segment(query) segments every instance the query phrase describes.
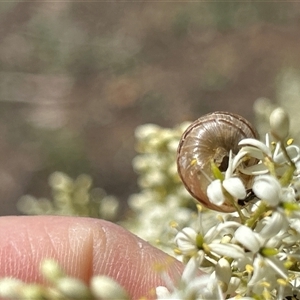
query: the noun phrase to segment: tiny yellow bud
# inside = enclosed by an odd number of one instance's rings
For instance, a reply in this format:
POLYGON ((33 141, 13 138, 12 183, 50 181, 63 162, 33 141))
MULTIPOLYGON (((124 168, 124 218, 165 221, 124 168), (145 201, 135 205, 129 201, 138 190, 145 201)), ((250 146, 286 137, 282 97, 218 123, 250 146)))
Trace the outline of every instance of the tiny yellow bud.
POLYGON ((278 254, 278 250, 274 248, 262 248, 260 252, 261 252, 262 255, 266 257, 270 256, 274 256, 274 255, 278 254))
POLYGON ((254 269, 253 266, 252 266, 248 264, 245 266, 246 271, 251 274, 252 273, 254 269))
POLYGON ((227 244, 228 242, 229 244, 232 238, 231 236, 227 235, 226 235, 222 237, 221 242, 222 243, 227 244))
POLYGON ((203 206, 199 204, 196 205, 198 212, 202 212, 203 210, 203 206))
POLYGON ((287 286, 288 285, 287 281, 281 278, 279 278, 278 280, 277 278, 277 283, 283 286, 287 286))
POLYGON ((190 166, 193 166, 197 164, 197 160, 196 159, 192 159, 190 163, 190 166))
POLYGON ((180 255, 182 254, 181 250, 177 248, 174 248, 173 250, 175 254, 180 255))
POLYGON ((291 267, 296 263, 290 260, 289 260, 285 262, 284 261, 284 266, 287 270, 291 268, 291 267))
POLYGON ((270 283, 266 281, 262 281, 261 280, 260 285, 265 287, 268 288, 270 287, 270 283))
POLYGON ((171 228, 178 228, 178 223, 176 221, 172 220, 172 222, 171 220, 169 224, 171 228))

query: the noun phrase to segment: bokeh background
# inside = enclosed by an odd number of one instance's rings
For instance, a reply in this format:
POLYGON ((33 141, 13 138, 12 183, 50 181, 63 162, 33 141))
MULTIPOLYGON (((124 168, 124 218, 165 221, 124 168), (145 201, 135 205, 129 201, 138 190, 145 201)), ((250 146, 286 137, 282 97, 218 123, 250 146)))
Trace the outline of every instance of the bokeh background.
MULTIPOLYGON (((53 171, 62 171, 74 178, 84 172, 92 176, 95 185, 118 197, 125 206, 128 196, 137 190, 136 177, 131 165, 135 152, 134 130, 139 124, 152 123, 167 127, 172 127, 184 121, 193 120, 206 113, 216 110, 225 110, 238 113, 255 122, 253 106, 257 99, 267 99, 284 106, 294 115, 293 119, 299 119, 300 71, 300 3, 294 2, 146 2, 123 1, 87 2, 58 1, 54 2, 12 2, 0 3, 0 192, 1 205, 0 215, 18 214, 15 203, 23 194, 31 194, 37 197, 50 197, 48 178, 53 171)), ((256 109, 264 110, 262 104, 256 109)))

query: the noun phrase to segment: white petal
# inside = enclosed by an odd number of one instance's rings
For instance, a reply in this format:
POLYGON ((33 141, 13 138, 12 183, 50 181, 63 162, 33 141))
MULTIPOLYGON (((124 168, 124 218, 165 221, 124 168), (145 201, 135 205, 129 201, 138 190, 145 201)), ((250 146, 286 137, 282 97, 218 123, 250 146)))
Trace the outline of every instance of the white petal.
MULTIPOLYGON (((234 295, 241 282, 241 279, 237 277, 231 277, 228 287, 228 288, 226 292, 230 295, 234 295)), ((245 300, 245 297, 241 298, 239 299, 241 300, 245 300)), ((249 299, 254 300, 253 298, 249 298, 249 299)))
POLYGON ((277 142, 273 153, 273 158, 278 156, 281 151, 281 142, 277 142))
POLYGON ((268 148, 270 148, 271 147, 270 138, 268 133, 266 133, 265 138, 265 143, 268 148))
POLYGON ((235 157, 233 159, 232 166, 233 172, 243 161, 244 156, 249 156, 255 158, 259 159, 257 160, 261 160, 265 157, 264 156, 261 150, 258 149, 251 146, 244 146, 246 147, 242 147, 235 157))
POLYGON ((292 219, 289 220, 289 221, 291 228, 292 228, 298 232, 299 234, 300 230, 300 220, 297 218, 298 219, 294 218, 292 219))
POLYGON ((269 175, 262 175, 257 177, 256 177, 254 181, 253 188, 252 186, 253 191, 257 197, 265 201, 270 205, 272 206, 276 206, 280 202, 281 192, 281 186, 279 182, 273 177, 269 175))
MULTIPOLYGON (((300 150, 298 146, 294 145, 289 145, 291 146, 286 147, 287 152, 289 156, 293 162, 297 162, 299 160, 300 156, 300 150)), ((274 156, 274 162, 281 164, 287 162, 287 160, 285 156, 281 151, 278 155, 274 156)))
POLYGON ((261 231, 259 232, 260 236, 264 238, 264 239, 268 239, 275 236, 281 230, 287 229, 288 225, 287 221, 286 220, 283 216, 283 215, 275 211, 270 218, 266 219, 266 221, 263 226, 261 231))
POLYGON ((240 169, 240 172, 247 175, 260 175, 267 174, 269 171, 265 165, 264 163, 260 163, 249 167, 243 168, 240 169))
POLYGON ((215 269, 217 278, 221 281, 228 285, 230 281, 232 273, 231 271, 231 267, 227 259, 223 258, 221 258, 217 263, 215 269))
POLYGON ((224 203, 225 199, 222 188, 222 184, 220 180, 219 179, 215 179, 217 180, 212 181, 208 187, 207 190, 207 195, 211 203, 215 204, 216 205, 221 205, 224 203))
POLYGON ((231 244, 224 244, 216 243, 212 243, 208 245, 211 250, 217 254, 221 255, 222 256, 226 256, 237 259, 242 258, 245 256, 245 253, 243 249, 237 245, 231 244))
MULTIPOLYGON (((209 275, 202 275, 193 279, 188 285, 186 289, 186 293, 194 295, 194 297, 201 291, 202 292, 210 284, 211 280, 211 279, 209 275)), ((194 298, 196 299, 198 299, 199 298, 194 298)), ((177 299, 179 299, 178 297, 177 299)))
MULTIPOLYGON (((199 267, 201 259, 203 259, 199 256, 195 256, 195 254, 189 261, 185 267, 183 272, 182 275, 181 280, 187 284, 193 280, 196 276, 199 271, 199 267)), ((203 252, 202 250, 201 252, 203 252)))
POLYGON ((246 146, 242 147, 240 151, 244 151, 245 152, 252 157, 259 159, 257 160, 262 160, 264 157, 262 150, 261 150, 258 148, 251 146, 246 146))
POLYGON ((238 199, 244 199, 246 196, 246 190, 240 178, 228 178, 223 181, 223 185, 224 187, 229 193, 231 195, 235 198, 238 199))
POLYGON ((193 228, 189 227, 185 227, 179 232, 178 233, 175 238, 175 242, 178 243, 183 243, 188 242, 195 241, 197 234, 195 230, 193 228))
POLYGON ((253 263, 253 268, 254 268, 252 277, 248 283, 248 286, 252 286, 262 280, 266 274, 266 269, 268 269, 266 265, 266 263, 264 259, 261 255, 257 255, 253 263))
POLYGON ((169 299, 169 298, 171 295, 167 288, 163 286, 160 286, 156 287, 156 296, 158 300, 161 299, 169 299))
POLYGON ((184 228, 176 235, 175 239, 175 243, 176 243, 178 248, 180 249, 183 254, 188 255, 192 255, 196 253, 198 249, 196 245, 196 239, 197 233, 191 228, 187 227, 185 228, 184 228))
POLYGON ((230 150, 229 154, 228 167, 225 174, 225 178, 230 178, 232 175, 234 170, 233 167, 232 151, 230 150))
POLYGON ((252 231, 249 227, 241 225, 236 231, 234 235, 235 239, 247 249, 254 253, 257 253, 261 247, 261 243, 259 238, 257 234, 252 231))
POLYGON ((284 266, 283 262, 279 261, 277 258, 273 257, 267 257, 266 260, 271 268, 279 274, 282 278, 287 279, 287 270, 284 266))
POLYGON ((243 148, 237 153, 238 154, 234 156, 232 164, 232 169, 235 170, 242 162, 243 157, 247 155, 248 153, 248 152, 243 150, 243 148))
POLYGON ((270 157, 272 156, 270 149, 263 143, 260 141, 255 139, 247 138, 248 139, 244 139, 239 142, 239 146, 244 146, 249 145, 259 149, 260 150, 265 154, 270 157))

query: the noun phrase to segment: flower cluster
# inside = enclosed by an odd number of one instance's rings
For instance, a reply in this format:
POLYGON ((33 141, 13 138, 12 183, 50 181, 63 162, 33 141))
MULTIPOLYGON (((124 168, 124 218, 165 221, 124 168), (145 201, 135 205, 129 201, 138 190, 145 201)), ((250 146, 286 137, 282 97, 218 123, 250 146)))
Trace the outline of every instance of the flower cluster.
POLYGON ((152 124, 147 124, 137 127, 135 134, 137 142, 136 149, 139 154, 134 158, 133 163, 134 169, 138 175, 138 184, 140 188, 140 192, 130 196, 128 202, 129 206, 134 213, 134 218, 125 221, 121 224, 140 237, 146 240, 157 247, 174 256, 173 250, 169 245, 174 243, 174 237, 176 234, 175 226, 183 227, 189 225, 197 217, 193 203, 192 198, 183 186, 178 176, 176 162, 175 158, 180 137, 188 125, 188 123, 184 123, 172 129, 165 128, 152 124))
POLYGON ((61 215, 86 216, 100 218, 113 221, 116 220, 119 208, 119 202, 116 197, 109 195, 101 188, 92 188, 92 179, 89 175, 81 174, 74 180, 67 175, 61 172, 53 172, 49 178, 49 184, 52 190, 53 200, 51 200, 44 198, 37 199, 30 195, 25 195, 21 197, 17 204, 18 209, 25 214, 32 215, 61 215))
POLYGON ((88 285, 78 278, 67 276, 56 262, 50 259, 47 259, 42 262, 40 267, 42 276, 48 281, 48 285, 38 284, 29 284, 17 279, 8 277, 0 280, 0 295, 1 299, 56 299, 66 300, 69 299, 113 299, 128 300, 130 299, 127 293, 120 285, 110 278, 105 276, 93 276, 89 285, 88 285))
POLYGON ((255 139, 245 139, 239 142, 240 150, 234 157, 230 152, 228 167, 220 179, 219 173, 208 187, 207 194, 210 201, 216 205, 222 205, 228 198, 243 200, 243 206, 236 205, 238 212, 229 214, 214 213, 206 210, 199 206, 198 221, 197 226, 190 226, 179 230, 175 239, 176 245, 175 252, 181 256, 182 260, 188 262, 186 268, 179 285, 170 286, 157 288, 158 299, 227 299, 231 297, 235 299, 288 299, 294 297, 300 297, 300 223, 299 219, 300 213, 299 193, 300 177, 300 148, 292 144, 292 140, 288 139, 289 131, 289 117, 281 108, 273 111, 270 117, 270 124, 271 132, 274 142, 270 142, 270 135, 266 135, 265 144, 255 139), (245 174, 249 176, 250 183, 246 188, 241 177, 245 174), (257 162, 250 167, 243 163, 252 158, 257 162), (195 275, 199 269, 207 274, 200 276, 195 275))
MULTIPOLYGON (((129 200, 129 206, 135 214, 132 218, 122 222, 128 229, 182 261, 186 266, 180 279, 174 283, 163 271, 162 276, 166 285, 155 288, 157 299, 189 299, 193 300, 222 299, 266 300, 273 299, 300 299, 300 149, 289 137, 289 117, 283 109, 275 109, 270 117, 270 134, 266 134, 264 142, 249 138, 239 141, 239 151, 234 155, 231 150, 228 157, 228 165, 223 173, 212 161, 211 167, 214 178, 207 176, 211 181, 206 191, 209 201, 215 205, 221 206, 226 202, 233 205, 237 211, 232 213, 222 213, 210 210, 198 204, 195 211, 191 197, 184 188, 177 173, 175 158, 179 139, 188 124, 183 124, 173 129, 167 129, 151 124, 139 126, 136 131, 138 156, 133 161, 134 168, 139 175, 138 184, 141 189, 140 193, 132 195, 129 200)), ((89 286, 78 280, 67 276, 55 262, 46 260, 41 266, 41 273, 52 284, 50 288, 36 284, 28 284, 12 278, 4 278, 0 280, 0 296, 5 298, 79 299, 129 299, 125 290, 109 277, 93 277, 89 286)), ((49 179, 53 190, 54 202, 25 197, 18 206, 30 214, 48 214, 67 212, 74 215, 90 215, 89 208, 92 208, 95 195, 99 196, 100 202, 110 197, 102 193, 90 191, 91 179, 87 176, 81 176, 74 181, 64 174, 54 173, 49 179)), ((96 211, 101 212, 98 204, 96 211)), ((95 217, 103 217, 100 213, 95 217)))

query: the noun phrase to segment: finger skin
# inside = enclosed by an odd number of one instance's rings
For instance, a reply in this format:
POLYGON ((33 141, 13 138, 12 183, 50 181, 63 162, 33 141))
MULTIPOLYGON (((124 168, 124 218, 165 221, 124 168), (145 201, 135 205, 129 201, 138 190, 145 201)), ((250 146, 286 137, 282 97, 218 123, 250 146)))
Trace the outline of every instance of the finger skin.
POLYGON ((112 277, 124 287, 133 299, 145 296, 153 298, 153 289, 157 286, 164 284, 159 273, 155 268, 157 264, 165 266, 173 278, 178 278, 181 269, 181 264, 124 229, 119 226, 109 222, 97 219, 73 217, 41 216, 32 217, 24 216, 13 217, 0 217, 0 277, 11 276, 19 278, 27 282, 40 282, 44 281, 39 272, 39 266, 41 261, 47 258, 53 258, 61 264, 67 274, 83 280, 88 283, 92 275, 106 275, 112 277))

